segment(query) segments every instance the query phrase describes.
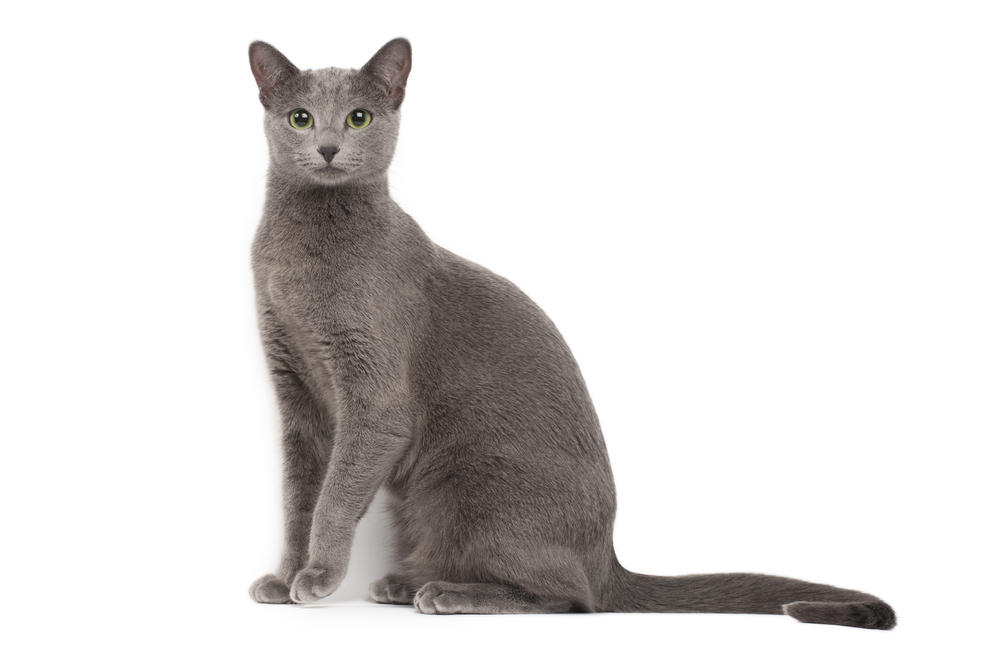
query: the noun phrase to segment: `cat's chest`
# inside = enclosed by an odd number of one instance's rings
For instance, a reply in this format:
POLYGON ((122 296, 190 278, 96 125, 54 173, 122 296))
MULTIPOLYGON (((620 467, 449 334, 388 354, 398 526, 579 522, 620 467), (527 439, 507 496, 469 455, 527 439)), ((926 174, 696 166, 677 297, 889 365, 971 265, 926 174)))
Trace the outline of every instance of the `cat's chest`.
POLYGON ((370 287, 379 282, 380 263, 373 260, 371 251, 341 238, 332 230, 289 229, 275 225, 262 227, 254 243, 253 266, 258 297, 264 305, 290 327, 305 332, 350 326, 360 319, 366 319, 374 298, 370 287))
POLYGON ((282 238, 272 234, 258 239, 255 244, 253 267, 259 294, 272 304, 283 309, 307 305, 311 302, 326 301, 336 297, 338 284, 342 280, 340 263, 333 248, 309 239, 290 237, 282 238))

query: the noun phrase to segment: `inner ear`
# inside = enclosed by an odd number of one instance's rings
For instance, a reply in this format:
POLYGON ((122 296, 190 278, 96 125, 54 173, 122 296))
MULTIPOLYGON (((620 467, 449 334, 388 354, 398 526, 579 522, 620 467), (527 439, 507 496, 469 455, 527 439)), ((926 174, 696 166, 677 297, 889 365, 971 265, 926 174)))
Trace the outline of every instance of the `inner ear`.
POLYGON ((396 38, 383 46, 361 69, 361 73, 371 79, 382 91, 387 102, 395 109, 399 107, 404 97, 406 83, 411 68, 412 54, 410 43, 404 38, 396 38))
POLYGON ((279 51, 268 43, 261 41, 255 41, 250 45, 249 54, 251 68, 259 89, 259 96, 262 103, 266 107, 275 101, 277 90, 300 73, 298 68, 279 51))

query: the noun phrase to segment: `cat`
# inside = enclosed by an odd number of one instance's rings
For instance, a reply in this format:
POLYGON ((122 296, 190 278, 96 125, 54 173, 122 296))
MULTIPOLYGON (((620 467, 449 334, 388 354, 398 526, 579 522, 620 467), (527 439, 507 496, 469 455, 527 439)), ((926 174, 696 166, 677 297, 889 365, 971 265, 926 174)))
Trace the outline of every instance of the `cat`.
POLYGON ((250 62, 263 106, 270 158, 266 202, 252 250, 259 327, 280 410, 284 459, 284 551, 278 570, 252 583, 250 597, 262 603, 307 603, 331 595, 345 576, 356 526, 379 488, 386 488, 399 569, 370 585, 371 598, 380 603, 411 604, 421 613, 662 612, 783 613, 804 622, 891 629, 896 615, 887 603, 866 593, 763 574, 646 575, 629 572, 616 559, 612 539, 616 502, 612 472, 598 420, 578 366, 559 332, 539 307, 509 281, 432 243, 419 227, 389 196, 387 173, 394 151, 412 55, 409 42, 401 38, 386 43, 360 70, 333 68, 301 71, 274 47, 258 40, 250 46, 250 62))

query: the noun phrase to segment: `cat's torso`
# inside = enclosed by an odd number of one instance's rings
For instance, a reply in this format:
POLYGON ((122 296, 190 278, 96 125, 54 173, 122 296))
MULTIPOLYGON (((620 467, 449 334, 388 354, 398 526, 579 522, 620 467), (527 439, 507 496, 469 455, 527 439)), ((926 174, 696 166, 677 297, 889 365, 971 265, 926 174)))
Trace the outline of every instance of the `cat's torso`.
POLYGON ((254 243, 253 260, 261 331, 267 356, 302 381, 315 405, 324 407, 332 431, 340 413, 353 401, 395 401, 388 409, 412 427, 400 435, 408 438, 386 482, 397 527, 400 556, 416 564, 437 563, 435 572, 422 572, 420 578, 455 578, 467 560, 448 557, 456 544, 486 550, 497 547, 482 541, 544 539, 559 548, 587 551, 608 548, 614 511, 614 489, 603 438, 579 369, 558 331, 540 309, 511 282, 432 244, 398 206, 366 207, 348 193, 327 192, 311 201, 306 215, 300 196, 287 204, 281 196, 271 197, 254 243), (531 522, 518 522, 517 515, 532 516, 531 522), (539 526, 538 513, 548 518, 539 526))

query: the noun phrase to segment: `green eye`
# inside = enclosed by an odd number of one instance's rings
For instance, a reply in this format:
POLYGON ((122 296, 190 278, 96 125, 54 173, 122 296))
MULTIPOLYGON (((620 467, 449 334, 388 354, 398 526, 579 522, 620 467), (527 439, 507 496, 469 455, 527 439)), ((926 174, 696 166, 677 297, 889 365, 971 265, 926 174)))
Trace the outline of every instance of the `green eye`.
POLYGON ((301 108, 292 111, 289 116, 289 121, 292 127, 303 130, 308 129, 313 126, 313 116, 306 110, 301 108))
POLYGON ((356 109, 349 114, 347 118, 347 124, 354 129, 361 129, 369 125, 372 119, 370 112, 360 109, 356 109))

